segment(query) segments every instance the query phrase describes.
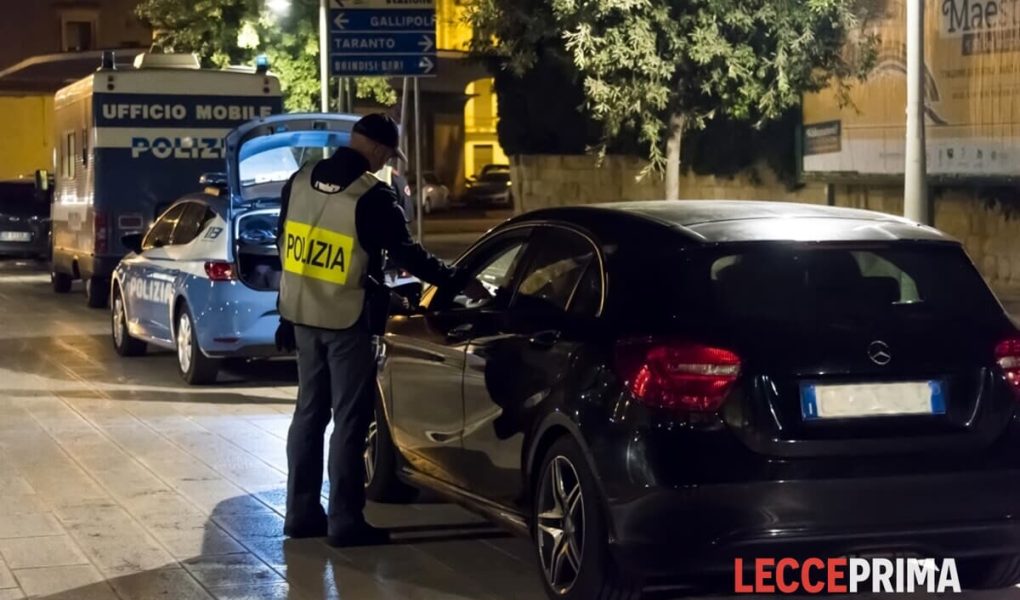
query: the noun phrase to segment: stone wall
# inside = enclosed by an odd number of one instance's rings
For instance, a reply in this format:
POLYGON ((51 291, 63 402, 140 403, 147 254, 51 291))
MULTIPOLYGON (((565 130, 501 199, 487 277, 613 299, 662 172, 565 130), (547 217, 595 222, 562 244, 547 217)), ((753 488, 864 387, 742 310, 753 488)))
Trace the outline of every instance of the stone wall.
MULTIPOLYGON (((563 205, 656 199, 662 197, 662 180, 651 175, 641 182, 636 179, 645 163, 634 157, 608 156, 600 167, 590 156, 529 155, 512 157, 511 164, 515 204, 518 211, 563 205)), ((986 279, 1006 303, 1020 305, 1020 219, 1007 220, 1000 210, 987 206, 974 191, 955 189, 934 192, 934 226, 960 240, 986 279)), ((748 199, 790 201, 821 204, 826 202, 826 190, 824 184, 814 183, 791 191, 779 181, 767 167, 731 178, 685 174, 681 180, 680 197, 686 199, 748 199)), ((835 185, 834 192, 835 205, 902 214, 902 189, 898 186, 835 185)))

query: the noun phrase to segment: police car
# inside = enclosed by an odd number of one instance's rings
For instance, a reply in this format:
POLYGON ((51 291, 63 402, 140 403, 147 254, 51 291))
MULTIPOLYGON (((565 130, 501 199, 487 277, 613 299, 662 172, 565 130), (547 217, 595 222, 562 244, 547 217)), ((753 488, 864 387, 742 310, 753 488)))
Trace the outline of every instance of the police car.
POLYGON ((144 355, 148 344, 176 351, 179 373, 190 384, 214 383, 223 357, 270 357, 277 354, 274 338, 279 318, 276 307, 281 267, 276 241, 282 188, 291 175, 303 165, 322 158, 324 150, 346 145, 357 116, 317 114, 290 114, 257 119, 234 130, 225 138, 225 172, 203 175, 204 191, 184 196, 163 212, 145 234, 126 235, 122 242, 132 251, 114 270, 110 293, 112 336, 115 349, 122 356, 144 355))

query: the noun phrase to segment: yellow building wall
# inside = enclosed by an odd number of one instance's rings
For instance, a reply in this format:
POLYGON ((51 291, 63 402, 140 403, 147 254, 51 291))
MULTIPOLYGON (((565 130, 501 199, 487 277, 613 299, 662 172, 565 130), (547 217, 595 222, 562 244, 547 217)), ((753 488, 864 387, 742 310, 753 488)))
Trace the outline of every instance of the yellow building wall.
POLYGON ((0 97, 0 131, 3 131, 3 140, 0 144, 0 180, 7 180, 34 173, 38 169, 52 170, 53 153, 51 138, 52 134, 53 100, 51 96, 0 97))
POLYGON ((467 51, 472 37, 472 29, 467 21, 467 8, 465 0, 437 0, 436 4, 437 16, 436 32, 437 36, 436 43, 439 50, 467 51))
MULTIPOLYGON (((492 79, 484 79, 473 82, 466 87, 465 94, 470 97, 465 104, 464 115, 465 146, 464 151, 464 173, 469 176, 474 175, 486 164, 506 164, 510 163, 499 143, 496 128, 498 117, 497 106, 497 98, 494 92, 492 79)), ((437 0, 437 47, 442 50, 450 50, 467 52, 474 32, 467 20, 467 0, 437 0)))

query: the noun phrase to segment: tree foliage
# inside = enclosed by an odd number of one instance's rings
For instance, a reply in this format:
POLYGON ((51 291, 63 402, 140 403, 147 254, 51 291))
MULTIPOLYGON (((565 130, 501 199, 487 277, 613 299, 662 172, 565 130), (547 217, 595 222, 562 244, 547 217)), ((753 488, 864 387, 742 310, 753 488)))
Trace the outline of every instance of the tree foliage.
POLYGON ((664 168, 666 141, 690 128, 702 128, 715 117, 760 126, 780 117, 799 104, 802 94, 822 88, 834 82, 844 90, 851 79, 865 76, 874 60, 875 38, 863 33, 868 0, 478 0, 469 16, 476 30, 473 51, 496 59, 503 68, 522 76, 534 67, 542 56, 559 53, 568 57, 582 79, 584 107, 602 126, 601 151, 622 137, 635 138, 646 147, 651 169, 664 168))
MULTIPOLYGON (((253 64, 257 55, 264 54, 269 59, 272 72, 280 78, 287 109, 293 111, 319 110, 320 100, 318 17, 318 2, 314 0, 293 0, 288 15, 275 15, 265 7, 265 0, 145 0, 137 7, 137 15, 155 29, 154 48, 168 52, 195 52, 206 67, 223 67, 240 64, 253 64)), ((384 105, 396 104, 396 93, 383 78, 356 78, 356 97, 369 99, 384 105)))

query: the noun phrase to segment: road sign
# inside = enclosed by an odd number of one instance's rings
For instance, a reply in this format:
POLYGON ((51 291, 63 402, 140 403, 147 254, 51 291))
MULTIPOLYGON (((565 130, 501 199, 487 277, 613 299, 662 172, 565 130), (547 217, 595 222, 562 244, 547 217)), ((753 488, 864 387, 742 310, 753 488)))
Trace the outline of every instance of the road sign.
POLYGON ((332 74, 340 76, 430 76, 436 73, 436 23, 435 0, 330 0, 330 61, 332 74))

